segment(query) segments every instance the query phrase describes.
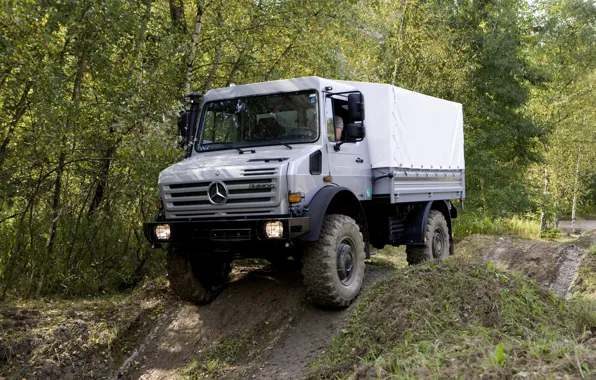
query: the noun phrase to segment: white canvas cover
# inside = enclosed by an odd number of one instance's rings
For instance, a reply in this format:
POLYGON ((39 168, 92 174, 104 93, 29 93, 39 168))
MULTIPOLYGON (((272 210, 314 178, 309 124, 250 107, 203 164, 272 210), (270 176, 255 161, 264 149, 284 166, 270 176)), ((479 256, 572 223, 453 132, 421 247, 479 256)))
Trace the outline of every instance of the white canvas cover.
POLYGON ((364 94, 366 138, 368 142, 372 168, 455 169, 465 169, 464 156, 463 115, 461 104, 425 95, 390 85, 359 82, 342 82, 355 87, 364 94))

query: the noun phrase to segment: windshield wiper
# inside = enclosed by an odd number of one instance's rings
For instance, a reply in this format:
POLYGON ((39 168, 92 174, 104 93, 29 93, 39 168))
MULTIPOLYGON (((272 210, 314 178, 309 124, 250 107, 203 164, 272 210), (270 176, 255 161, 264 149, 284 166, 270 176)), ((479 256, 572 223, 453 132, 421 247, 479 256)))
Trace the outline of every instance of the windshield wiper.
MULTIPOLYGON (((216 145, 221 145, 226 147, 227 148, 232 148, 238 150, 239 154, 250 153, 256 153, 255 149, 250 149, 244 150, 240 148, 233 146, 233 143, 228 143, 222 142, 220 143, 211 143, 201 144, 201 147, 205 146, 216 145)), ((202 151, 211 151, 208 149, 202 149, 198 148, 202 151)), ((221 149, 217 149, 215 150, 219 150, 221 149)))
POLYGON ((266 138, 262 139, 258 139, 248 140, 251 142, 259 141, 270 142, 274 142, 284 146, 290 149, 293 149, 293 147, 287 143, 280 139, 274 138, 266 138))

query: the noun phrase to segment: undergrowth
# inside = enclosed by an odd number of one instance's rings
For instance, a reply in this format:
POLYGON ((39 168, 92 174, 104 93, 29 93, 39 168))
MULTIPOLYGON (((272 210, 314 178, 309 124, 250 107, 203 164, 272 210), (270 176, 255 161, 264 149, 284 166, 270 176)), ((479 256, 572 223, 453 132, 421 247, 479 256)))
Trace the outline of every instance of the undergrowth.
MULTIPOLYGON (((491 235, 495 235, 499 236, 504 235, 518 236, 524 238, 535 239, 541 236, 539 221, 533 219, 516 216, 505 218, 494 218, 473 213, 461 213, 454 222, 454 230, 456 238, 460 240, 466 237, 474 234, 491 235)), ((552 230, 546 238, 551 238, 551 235, 558 235, 556 231, 552 230)))
POLYGON ((310 378, 470 378, 497 379, 517 376, 523 378, 553 378, 562 374, 572 377, 585 378, 596 376, 596 338, 591 337, 596 331, 596 317, 593 304, 582 300, 565 301, 538 287, 533 281, 500 270, 495 264, 456 258, 444 263, 433 263, 400 269, 374 286, 359 302, 345 329, 334 340, 325 354, 311 366, 310 378))

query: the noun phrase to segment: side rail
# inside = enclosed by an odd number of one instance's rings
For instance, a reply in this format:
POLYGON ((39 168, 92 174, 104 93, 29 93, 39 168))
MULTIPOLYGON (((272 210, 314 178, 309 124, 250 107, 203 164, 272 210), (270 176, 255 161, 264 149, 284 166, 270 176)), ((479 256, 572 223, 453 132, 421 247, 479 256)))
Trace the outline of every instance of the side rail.
POLYGON ((373 170, 373 194, 378 195, 390 195, 390 203, 405 203, 427 201, 457 199, 465 200, 465 169, 414 169, 392 168, 387 170, 381 169, 377 169, 373 170))

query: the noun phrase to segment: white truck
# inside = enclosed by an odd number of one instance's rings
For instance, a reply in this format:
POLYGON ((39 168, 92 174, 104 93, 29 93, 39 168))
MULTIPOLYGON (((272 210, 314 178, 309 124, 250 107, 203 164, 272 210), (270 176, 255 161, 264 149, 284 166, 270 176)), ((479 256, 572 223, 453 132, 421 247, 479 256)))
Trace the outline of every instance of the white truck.
POLYGON ((444 259, 454 252, 452 221, 458 214, 451 201, 462 202, 465 198, 465 178, 462 105, 384 84, 328 80, 316 76, 219 88, 208 91, 203 98, 199 93, 191 93, 191 111, 181 117, 179 129, 187 145, 187 158, 161 172, 159 179, 159 211, 154 220, 144 224, 145 234, 151 244, 168 250, 167 268, 171 287, 183 299, 200 304, 212 301, 227 283, 232 260, 242 258, 264 258, 274 263, 289 259, 301 260, 305 286, 312 301, 324 306, 345 307, 357 296, 363 283, 365 259, 371 255, 371 247, 406 245, 407 259, 410 265, 433 259, 444 259))

